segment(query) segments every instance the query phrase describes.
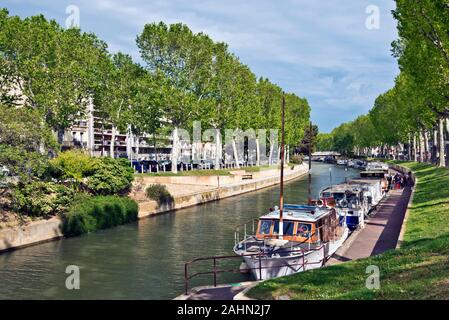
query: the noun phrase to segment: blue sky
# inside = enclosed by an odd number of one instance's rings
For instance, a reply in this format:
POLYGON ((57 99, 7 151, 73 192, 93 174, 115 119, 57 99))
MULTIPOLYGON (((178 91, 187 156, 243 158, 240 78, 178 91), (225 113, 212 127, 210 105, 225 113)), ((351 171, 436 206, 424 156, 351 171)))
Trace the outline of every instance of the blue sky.
POLYGON ((70 0, 1 0, 0 6, 8 9, 11 14, 23 17, 40 13, 63 24, 67 20, 66 8, 70 5, 78 5, 80 12, 80 27, 85 31, 94 32, 109 44, 111 51, 122 51, 130 54, 140 61, 135 39, 146 23, 161 21, 168 23, 183 22, 196 32, 203 32, 211 36, 214 40, 227 42, 233 52, 259 76, 266 77, 286 90, 307 98, 312 108, 312 120, 319 125, 321 132, 328 132, 340 124, 367 112, 371 108, 376 97, 393 86, 394 78, 399 73, 396 61, 390 54, 390 43, 397 38, 396 25, 391 15, 394 4, 394 0, 331 0, 321 1, 299 0, 188 0, 127 0, 70 0), (370 14, 366 12, 368 5, 376 5, 380 10, 380 29, 369 30, 364 23, 370 14))

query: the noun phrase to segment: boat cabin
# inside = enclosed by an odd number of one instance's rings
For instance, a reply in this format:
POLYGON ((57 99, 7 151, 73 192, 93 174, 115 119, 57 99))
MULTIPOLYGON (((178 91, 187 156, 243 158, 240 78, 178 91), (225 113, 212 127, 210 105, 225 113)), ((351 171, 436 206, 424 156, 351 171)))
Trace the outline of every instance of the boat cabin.
POLYGON ((320 194, 320 198, 334 198, 337 207, 353 207, 355 208, 359 206, 364 202, 364 198, 363 189, 358 186, 349 184, 341 184, 326 188, 322 190, 320 194))
MULTIPOLYGON (((284 205, 283 212, 283 240, 291 241, 301 243, 315 244, 321 242, 328 242, 330 235, 335 234, 336 229, 339 225, 339 221, 335 209, 304 205, 284 205)), ((276 239, 279 235, 279 210, 274 211, 261 217, 258 224, 256 236, 257 240, 272 239, 276 239)))
POLYGON ((368 203, 371 205, 377 205, 379 202, 383 197, 383 188, 381 180, 377 179, 373 179, 355 178, 356 179, 351 179, 347 181, 348 184, 355 185, 362 187, 364 191, 368 198, 368 203))
POLYGON ((383 171, 384 173, 388 173, 389 169, 389 165, 381 162, 371 162, 367 164, 366 171, 383 171))
POLYGON ((382 188, 384 192, 387 191, 388 187, 388 184, 385 176, 386 174, 386 172, 377 170, 379 171, 366 171, 360 172, 360 176, 361 178, 370 179, 376 179, 381 180, 382 188))

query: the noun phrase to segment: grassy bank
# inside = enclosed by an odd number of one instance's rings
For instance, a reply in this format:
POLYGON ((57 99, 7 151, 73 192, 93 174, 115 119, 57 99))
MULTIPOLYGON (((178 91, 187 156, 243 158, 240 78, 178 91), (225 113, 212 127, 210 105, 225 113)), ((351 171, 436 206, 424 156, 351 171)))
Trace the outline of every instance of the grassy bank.
POLYGON ((400 164, 411 169, 416 175, 418 180, 412 206, 410 210, 403 244, 399 250, 392 250, 380 255, 325 268, 267 281, 257 286, 248 293, 250 297, 261 299, 275 299, 280 296, 287 295, 292 299, 449 299, 449 170, 418 163, 407 162, 400 164), (378 266, 380 271, 380 290, 371 290, 366 288, 366 279, 371 274, 366 272, 367 267, 372 265, 378 266))

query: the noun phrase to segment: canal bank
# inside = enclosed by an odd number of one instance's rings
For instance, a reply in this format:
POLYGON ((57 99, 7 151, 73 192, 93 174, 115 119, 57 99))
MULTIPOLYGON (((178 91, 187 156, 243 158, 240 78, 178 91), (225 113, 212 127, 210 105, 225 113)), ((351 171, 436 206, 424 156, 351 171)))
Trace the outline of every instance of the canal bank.
MULTIPOLYGON (((184 263, 200 256, 231 255, 234 242, 234 227, 258 217, 279 202, 279 186, 275 185, 267 188, 218 201, 214 201, 155 216, 122 226, 60 241, 54 241, 9 252, 0 255, 0 277, 2 281, 0 288, 0 298, 43 299, 173 299, 184 289, 184 263), (65 270, 68 265, 80 266, 81 282, 81 290, 67 290, 65 286, 66 275, 65 270)), ((334 183, 344 182, 345 178, 358 176, 357 170, 314 163, 312 169, 312 194, 316 195, 330 183, 329 168, 332 167, 332 179, 334 183)), ((290 203, 303 203, 307 201, 308 193, 308 180, 306 176, 289 181, 285 186, 285 202, 290 203)), ((249 276, 238 274, 223 274, 218 278, 219 283, 237 283, 250 280, 249 276)), ((191 283, 191 287, 211 284, 210 276, 196 279, 191 283)), ((231 266, 239 268, 240 260, 231 266)))
MULTIPOLYGON (((278 168, 248 173, 244 170, 231 171, 229 176, 198 176, 166 177, 140 176, 135 179, 129 196, 139 204, 139 211, 138 218, 140 219, 181 209, 246 193, 255 191, 278 184, 280 180, 278 168), (156 183, 165 185, 173 197, 173 203, 160 205, 155 201, 149 200, 144 192, 148 186, 156 183)), ((8 251, 63 238, 63 223, 60 217, 54 217, 49 219, 34 221, 19 227, 0 229, 0 252, 8 251)), ((285 181, 290 181, 308 173, 307 164, 286 167, 285 174, 285 181)))

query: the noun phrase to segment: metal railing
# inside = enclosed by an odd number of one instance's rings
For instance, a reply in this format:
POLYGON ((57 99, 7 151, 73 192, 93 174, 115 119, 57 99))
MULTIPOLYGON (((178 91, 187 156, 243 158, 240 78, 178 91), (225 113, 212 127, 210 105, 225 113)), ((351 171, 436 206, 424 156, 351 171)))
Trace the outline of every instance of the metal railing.
POLYGON ((279 250, 275 252, 278 254, 288 254, 290 257, 296 254, 302 258, 300 263, 293 264, 286 262, 286 263, 274 266, 262 266, 262 260, 269 257, 266 253, 262 252, 251 254, 205 257, 197 258, 185 263, 184 270, 184 274, 185 294, 188 295, 189 285, 189 281, 193 278, 203 275, 213 275, 213 286, 216 287, 218 283, 217 276, 222 273, 247 273, 253 270, 257 270, 259 275, 259 280, 262 280, 262 269, 268 269, 300 266, 296 271, 297 272, 306 270, 306 266, 318 264, 322 266, 326 263, 325 245, 323 244, 319 246, 320 247, 305 250, 301 248, 297 249, 279 250), (258 266, 253 268, 243 268, 219 269, 219 262, 225 260, 241 259, 244 257, 250 257, 258 261, 258 266), (189 267, 196 263, 201 261, 212 261, 212 271, 205 271, 194 273, 189 276, 189 267), (319 251, 323 249, 323 258, 318 261, 313 262, 305 261, 305 254, 314 251, 319 251))

